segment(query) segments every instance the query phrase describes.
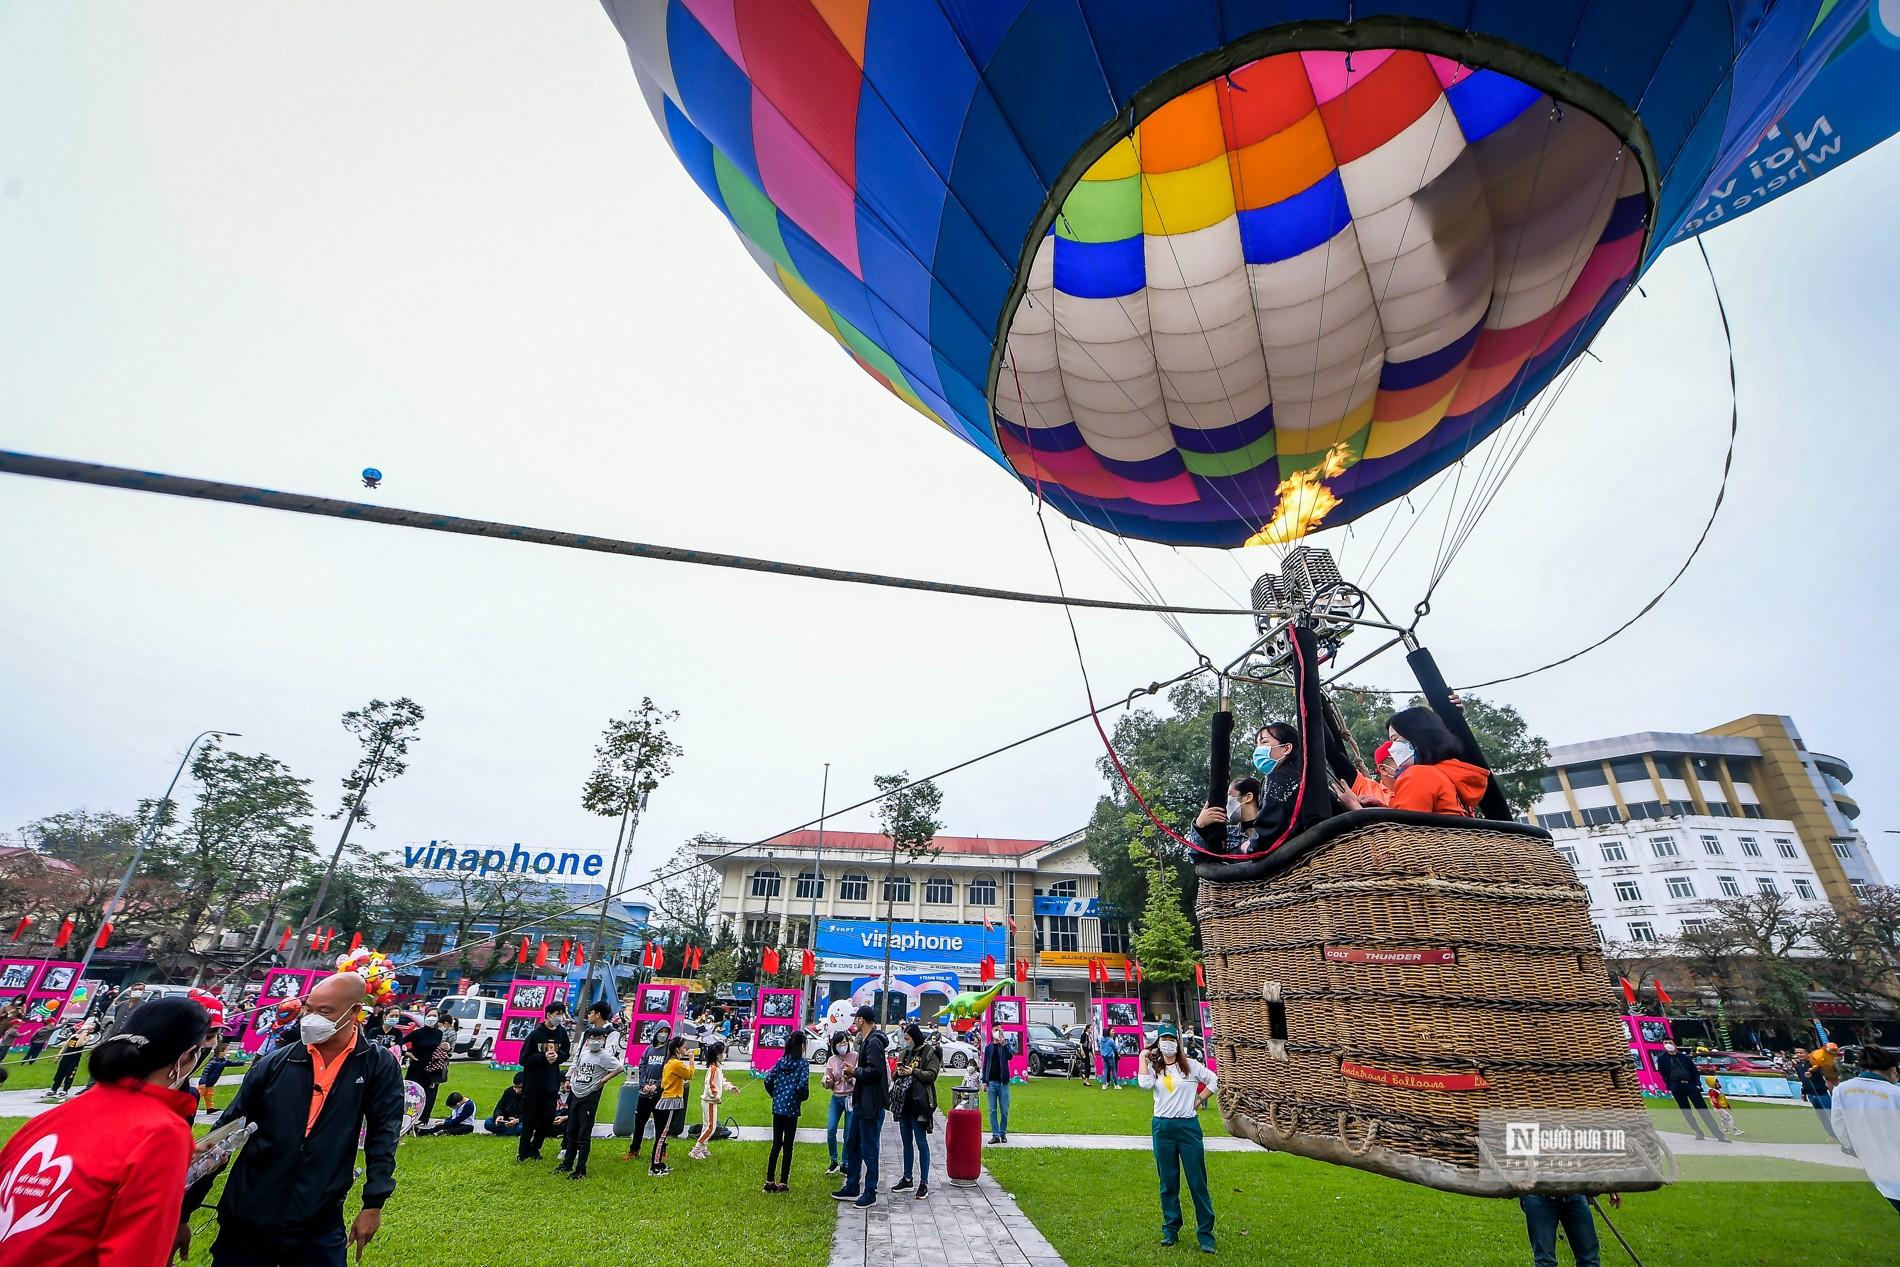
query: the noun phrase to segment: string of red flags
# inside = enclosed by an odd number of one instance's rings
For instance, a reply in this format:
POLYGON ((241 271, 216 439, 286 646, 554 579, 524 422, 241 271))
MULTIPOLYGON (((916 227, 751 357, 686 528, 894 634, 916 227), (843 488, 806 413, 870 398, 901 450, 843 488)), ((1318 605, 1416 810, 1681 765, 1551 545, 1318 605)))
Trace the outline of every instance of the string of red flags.
POLYGON ((70 941, 75 928, 75 922, 72 917, 66 916, 63 920, 53 944, 55 948, 64 948, 70 941))

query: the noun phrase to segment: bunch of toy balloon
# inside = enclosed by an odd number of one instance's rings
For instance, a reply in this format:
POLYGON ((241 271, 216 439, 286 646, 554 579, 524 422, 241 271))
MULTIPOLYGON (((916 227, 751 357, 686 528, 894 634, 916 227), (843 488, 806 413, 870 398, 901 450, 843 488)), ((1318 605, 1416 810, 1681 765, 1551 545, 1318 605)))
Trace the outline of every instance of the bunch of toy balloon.
POLYGON ((363 978, 367 990, 368 1002, 373 1005, 384 1005, 395 995, 397 982, 394 965, 386 955, 362 946, 354 951, 341 956, 336 961, 336 971, 355 973, 363 978))

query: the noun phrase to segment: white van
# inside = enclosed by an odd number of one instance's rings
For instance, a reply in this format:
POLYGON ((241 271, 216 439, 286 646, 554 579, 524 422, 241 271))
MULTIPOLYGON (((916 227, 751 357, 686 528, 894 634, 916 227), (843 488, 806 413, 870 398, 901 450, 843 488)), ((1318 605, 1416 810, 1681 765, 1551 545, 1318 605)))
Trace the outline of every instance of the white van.
POLYGON ((454 1018, 453 1052, 480 1060, 490 1059, 501 1032, 504 1003, 500 997, 469 995, 447 996, 431 1007, 438 1012, 446 1012, 454 1018))

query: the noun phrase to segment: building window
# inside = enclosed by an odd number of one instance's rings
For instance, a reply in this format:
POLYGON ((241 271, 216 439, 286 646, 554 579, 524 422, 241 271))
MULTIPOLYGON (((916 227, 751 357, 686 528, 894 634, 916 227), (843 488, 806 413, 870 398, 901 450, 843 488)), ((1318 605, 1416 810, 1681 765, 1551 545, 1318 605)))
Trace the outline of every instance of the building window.
POLYGON ((1854 860, 1855 856, 1851 840, 1836 839, 1831 842, 1833 850, 1837 857, 1846 860, 1854 860))
POLYGON ((1708 816, 1727 818, 1734 816, 1728 802, 1711 800, 1707 802, 1708 816))
POLYGON ((1741 897, 1742 891, 1736 876, 1731 875, 1722 875, 1717 877, 1721 894, 1725 897, 1741 897))
POLYGON ((1694 756, 1692 760, 1697 779, 1703 782, 1719 785, 1722 779, 1722 766, 1720 757, 1704 756, 1694 756))
POLYGON ((1646 791, 1651 784, 1647 766, 1641 757, 1627 757, 1612 760, 1610 764, 1612 774, 1618 783, 1637 784, 1646 791))
POLYGON ((750 878, 750 893, 752 897, 767 898, 777 898, 781 892, 782 878, 776 869, 768 867, 760 867, 753 872, 750 878))
POLYGON ((1785 859, 1795 860, 1799 858, 1799 854, 1793 842, 1786 838, 1775 838, 1774 842, 1779 856, 1785 859))
POLYGON ((1602 924, 1593 921, 1592 925, 1594 934, 1599 944, 1602 944, 1605 940, 1604 932, 1602 924))
POLYGON ((990 877, 980 877, 971 881, 969 887, 969 905, 987 907, 996 905, 998 893, 996 880, 990 877))
POLYGON ((773 944, 776 940, 778 921, 770 917, 747 917, 744 926, 744 936, 747 943, 759 945, 773 944))
POLYGON ((1812 884, 1804 878, 1796 878, 1793 883, 1797 896, 1803 900, 1812 901, 1816 899, 1816 892, 1812 884))
POLYGON ((1071 900, 1079 897, 1078 883, 1075 879, 1058 882, 1047 889, 1047 896, 1059 899, 1071 900))
POLYGON ((955 899, 954 885, 946 876, 934 875, 927 879, 924 888, 924 903, 935 905, 948 905, 954 903, 955 899))
POLYGON ((891 873, 885 877, 882 887, 882 900, 887 903, 896 902, 910 902, 912 887, 910 878, 905 873, 891 873))
POLYGON ((1620 821, 1620 816, 1615 806, 1602 806, 1600 807, 1588 807, 1583 810, 1583 820, 1585 826, 1609 825, 1620 821))
POLYGON ((1766 817, 1759 803, 1743 803, 1741 807, 1741 816, 1745 818, 1760 819, 1766 817))
POLYGON ((1757 877, 1758 890, 1763 894, 1768 895, 1778 894, 1779 891, 1774 879, 1770 877, 1757 877))
POLYGON ((1127 954, 1129 950, 1129 933, 1126 921, 1113 919, 1103 919, 1101 923, 1101 950, 1107 954, 1127 954))
POLYGON ((1558 776, 1555 772, 1546 770, 1540 777, 1540 791, 1544 794, 1556 794, 1562 790, 1558 776))
POLYGON ((1578 851, 1572 844, 1560 844, 1556 846, 1558 853, 1573 870, 1580 865, 1580 859, 1578 851))
POLYGON ((422 953, 427 956, 441 953, 445 949, 446 933, 431 933, 424 936, 422 942, 422 953))
POLYGON ((1601 764, 1586 765, 1567 767, 1565 773, 1573 789, 1606 786, 1608 781, 1601 764))
POLYGON ((1653 943, 1658 940, 1652 924, 1645 921, 1635 921, 1628 925, 1631 941, 1641 943, 1653 943))
POLYGON ((1654 856, 1658 858, 1673 858, 1679 856, 1679 850, 1674 838, 1666 835, 1651 837, 1650 842, 1654 856))
POLYGON ((1080 950, 1080 919, 1077 917, 1047 916, 1046 950, 1062 952, 1076 952, 1080 950))
POLYGON ((1652 759, 1658 774, 1661 778, 1679 780, 1683 778, 1680 756, 1661 754, 1652 754, 1652 759))
POLYGON ((1548 830, 1574 827, 1571 815, 1567 811, 1559 813, 1540 813, 1536 815, 1538 825, 1548 830))
POLYGON ((786 919, 783 935, 785 944, 797 946, 810 946, 810 929, 808 917, 786 919))
POLYGON ((796 876, 795 895, 799 899, 812 900, 822 899, 824 895, 824 879, 814 872, 801 872, 796 876))
POLYGON ((1692 879, 1686 876, 1672 876, 1667 879, 1666 885, 1668 894, 1671 898, 1681 899, 1686 898, 1692 898, 1696 896, 1692 879))
POLYGON ((869 882, 867 874, 853 872, 847 874, 840 879, 839 900, 850 902, 865 902, 869 900, 869 882))
POLYGON ((1763 855, 1758 841, 1753 836, 1743 836, 1738 838, 1741 851, 1744 856, 1758 858, 1763 855))
POLYGON ((1724 856, 1724 851, 1719 837, 1715 835, 1705 834, 1699 836, 1700 843, 1705 854, 1712 856, 1724 856))
POLYGON ((1628 861, 1623 841, 1606 841, 1601 843, 1600 848, 1605 863, 1628 861))
POLYGON ((1857 901, 1864 901, 1867 895, 1868 884, 1864 881, 1850 880, 1850 888, 1857 901))
POLYGON ((1633 903, 1641 900, 1640 888, 1637 882, 1631 881, 1617 881, 1613 887, 1615 900, 1620 903, 1633 903))
POLYGON ((1641 820, 1656 820, 1679 816, 1680 810, 1673 802, 1649 800, 1645 801, 1630 802, 1627 807, 1631 818, 1641 820))
POLYGON ((1702 932, 1706 926, 1706 921, 1699 919, 1684 919, 1681 924, 1681 929, 1684 934, 1696 934, 1702 932))

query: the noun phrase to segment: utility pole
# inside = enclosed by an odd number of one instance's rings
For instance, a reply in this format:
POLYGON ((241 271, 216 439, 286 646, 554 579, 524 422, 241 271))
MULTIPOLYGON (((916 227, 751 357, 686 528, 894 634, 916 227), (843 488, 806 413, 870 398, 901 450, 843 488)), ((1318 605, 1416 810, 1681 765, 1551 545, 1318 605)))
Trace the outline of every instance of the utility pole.
MULTIPOLYGON (((821 812, 818 824, 818 837, 814 860, 814 882, 812 890, 811 914, 808 929, 808 947, 816 962, 817 938, 818 900, 823 887, 822 857, 828 802, 828 786, 829 762, 824 764, 824 774, 821 786, 821 812)), ((817 975, 815 971, 809 979, 810 997, 806 1006, 807 1015, 816 1020, 817 975)))
POLYGON ((373 784, 389 740, 394 721, 385 724, 381 731, 371 761, 344 822, 337 844, 329 861, 311 906, 296 934, 296 950, 292 963, 314 954, 304 945, 303 938, 317 922, 323 909, 330 884, 354 823, 360 815, 367 792, 373 784))
POLYGON ((890 866, 884 879, 884 891, 887 909, 884 943, 884 959, 881 980, 881 995, 879 1007, 879 1025, 888 1023, 889 1000, 893 985, 892 968, 892 935, 895 891, 893 880, 897 868, 898 842, 893 834, 890 866))
MULTIPOLYGON (((647 796, 641 793, 636 800, 630 798, 624 810, 612 865, 608 869, 608 882, 603 888, 592 952, 589 957, 586 976, 576 1009, 577 1014, 584 1014, 584 1009, 591 1000, 591 991, 596 963, 604 950, 604 936, 608 902, 616 892, 615 877, 624 867, 623 861, 630 851, 640 816, 646 806, 647 796)), ((608 989, 612 989, 609 977, 602 978, 609 982, 608 989)), ((633 786, 638 787, 637 772, 633 786)))

